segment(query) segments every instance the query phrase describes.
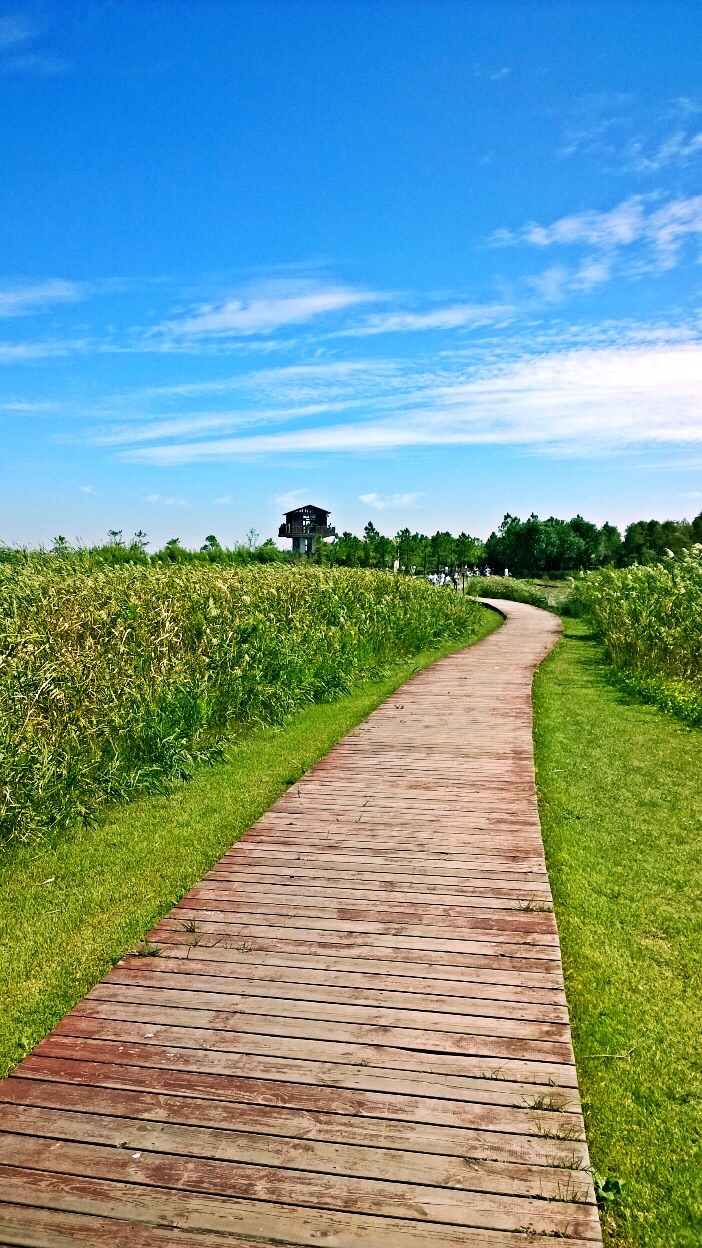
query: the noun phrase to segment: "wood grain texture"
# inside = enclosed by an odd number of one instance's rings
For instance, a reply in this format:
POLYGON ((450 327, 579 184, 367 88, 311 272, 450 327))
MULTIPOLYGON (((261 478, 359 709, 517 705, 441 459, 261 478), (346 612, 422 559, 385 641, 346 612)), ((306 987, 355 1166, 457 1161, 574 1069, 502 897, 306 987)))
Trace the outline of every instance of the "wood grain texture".
POLYGON ((521 604, 499 603, 507 622, 484 641, 419 673, 345 738, 274 805, 147 937, 160 955, 124 957, 0 1086, 0 1247, 223 1248, 313 1248, 547 1248, 555 1238, 567 1248, 601 1243, 573 1058, 558 942, 536 804, 531 734, 532 672, 559 637, 555 617, 521 604))

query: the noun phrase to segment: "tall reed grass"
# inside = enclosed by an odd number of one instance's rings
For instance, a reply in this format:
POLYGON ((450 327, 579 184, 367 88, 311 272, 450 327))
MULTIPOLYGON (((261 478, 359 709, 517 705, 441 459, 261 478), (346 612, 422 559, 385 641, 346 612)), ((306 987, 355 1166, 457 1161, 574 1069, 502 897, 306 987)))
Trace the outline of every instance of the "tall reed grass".
POLYGON ((280 722, 304 703, 336 697, 385 666, 443 641, 475 634, 480 611, 472 600, 406 577, 362 570, 272 566, 241 569, 193 566, 125 566, 90 569, 68 560, 31 560, 0 564, 0 842, 46 833, 92 817, 103 804, 165 787, 190 775, 196 763, 220 757, 228 734, 247 724, 280 722))
POLYGON ((578 609, 592 621, 621 677, 630 688, 692 723, 702 725, 702 546, 697 546, 689 552, 653 565, 637 565, 623 569, 603 569, 577 577, 570 600, 571 609, 578 609))

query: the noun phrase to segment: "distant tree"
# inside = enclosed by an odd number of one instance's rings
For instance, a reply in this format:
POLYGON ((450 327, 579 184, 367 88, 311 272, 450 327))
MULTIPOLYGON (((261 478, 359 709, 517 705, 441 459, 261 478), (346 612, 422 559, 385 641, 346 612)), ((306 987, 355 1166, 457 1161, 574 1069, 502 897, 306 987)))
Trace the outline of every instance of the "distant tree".
POLYGON ((464 567, 483 563, 485 558, 485 545, 480 539, 472 537, 464 532, 461 532, 455 542, 455 558, 458 566, 464 567))
POLYGON ((663 521, 654 520, 633 522, 626 528, 622 549, 622 561, 626 566, 634 563, 649 564, 657 562, 666 556, 669 551, 678 556, 702 539, 702 515, 695 518, 692 522, 667 520, 663 521))
POLYGON ((52 549, 54 554, 61 554, 61 555, 69 553, 71 549, 70 545, 67 539, 64 535, 59 535, 53 539, 52 549))
POLYGON ((438 531, 429 540, 431 566, 433 571, 438 571, 446 567, 453 568, 455 564, 455 538, 447 531, 438 531))
POLYGON ((190 553, 181 544, 179 538, 173 537, 166 542, 164 546, 157 554, 157 559, 169 562, 176 562, 181 563, 190 561, 192 557, 190 553))
POLYGON ((618 531, 608 524, 601 530, 578 515, 568 522, 552 516, 542 521, 534 513, 523 523, 518 517, 506 514, 498 531, 491 534, 485 546, 485 560, 494 571, 503 572, 505 568, 518 576, 530 576, 546 573, 560 574, 583 568, 594 567, 618 557, 620 542, 618 531))
POLYGON ((147 535, 144 531, 139 530, 134 534, 131 545, 141 550, 145 551, 149 543, 147 535))
POLYGON ((283 552, 279 550, 272 538, 268 538, 260 545, 255 549, 255 558, 258 563, 271 563, 281 561, 288 552, 283 552))
POLYGON ((362 540, 347 530, 334 538, 334 541, 327 548, 329 563, 353 567, 362 565, 364 554, 364 544, 362 540))
POLYGON ((204 544, 200 548, 202 552, 218 551, 222 549, 220 543, 215 535, 211 534, 206 537, 204 544))
POLYGON ((247 547, 251 552, 257 547, 259 539, 259 534, 253 526, 247 533, 246 542, 247 547))
POLYGON ((621 561, 623 548, 622 539, 619 529, 606 522, 602 527, 600 531, 601 541, 601 564, 617 564, 621 561))
POLYGON ((109 544, 116 545, 123 545, 122 530, 108 530, 108 534, 109 544))

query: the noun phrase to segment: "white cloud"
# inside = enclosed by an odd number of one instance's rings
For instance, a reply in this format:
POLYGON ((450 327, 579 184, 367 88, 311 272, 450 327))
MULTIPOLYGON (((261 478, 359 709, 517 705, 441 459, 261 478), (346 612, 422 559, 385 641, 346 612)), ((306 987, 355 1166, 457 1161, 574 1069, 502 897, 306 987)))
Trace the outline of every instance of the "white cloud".
POLYGON ((88 485, 79 487, 80 492, 82 492, 88 495, 95 495, 96 492, 93 486, 88 485))
POLYGON ((231 495, 226 495, 218 497, 213 500, 213 505, 220 506, 229 505, 232 501, 231 495))
POLYGON ((398 493, 390 495, 383 495, 373 492, 358 496, 360 501, 372 508, 378 510, 398 509, 412 507, 422 495, 418 492, 398 493))
POLYGON ((79 283, 58 279, 52 279, 38 283, 16 283, 9 285, 0 286, 0 317, 16 317, 40 312, 56 304, 76 302, 84 298, 85 287, 79 283))
POLYGON ((607 93, 586 95, 576 102, 566 125, 564 144, 558 155, 570 158, 577 153, 596 157, 608 173, 650 175, 672 166, 685 167, 702 156, 702 137, 698 118, 702 108, 695 100, 685 97, 670 100, 667 105, 654 111, 642 109, 635 96, 607 93))
POLYGON ((12 343, 0 342, 0 364, 20 364, 43 359, 63 357, 75 353, 82 353, 89 350, 90 345, 86 340, 70 341, 48 340, 50 341, 12 343))
POLYGON ((11 401, 0 404, 0 410, 18 413, 33 414, 48 411, 55 411, 61 409, 61 403, 54 401, 11 401))
POLYGON ((571 284, 574 288, 588 291, 609 280, 612 268, 612 262, 610 258, 605 256, 592 256, 584 260, 572 278, 571 284))
POLYGON ((391 312, 370 317, 361 325, 340 331, 340 336, 366 336, 386 333, 452 329, 467 326, 477 327, 511 319, 514 314, 514 309, 511 305, 493 304, 459 303, 444 307, 431 309, 425 312, 391 312))
POLYGON ((625 156, 625 164, 627 171, 642 173, 655 173, 670 165, 687 165, 702 155, 702 132, 690 133, 679 128, 661 141, 653 152, 647 156, 645 152, 645 144, 639 140, 635 140, 630 143, 625 156))
POLYGON ((151 493, 146 496, 145 501, 154 504, 169 506, 186 506, 187 502, 184 498, 177 496, 163 496, 157 493, 151 493))
MULTIPOLYGON (((543 249, 555 246, 569 246, 582 245, 596 248, 613 257, 622 249, 641 244, 659 270, 671 268, 678 262, 680 250, 686 240, 702 234, 702 194, 670 201, 659 208, 648 208, 643 196, 630 197, 609 211, 588 211, 565 216, 546 226, 530 222, 519 230, 500 229, 494 232, 490 240, 493 246, 501 247, 521 244, 543 249)), ((589 261, 589 272, 594 272, 589 261)))
POLYGON ((608 212, 590 211, 573 214, 560 218, 549 226, 529 223, 517 231, 502 229, 494 232, 491 239, 494 246, 506 246, 524 244, 543 248, 557 244, 562 245, 582 244, 606 248, 627 245, 642 237, 645 221, 645 212, 641 196, 632 196, 608 212))
POLYGON ((551 266, 539 274, 527 279, 527 284, 536 294, 539 300, 547 304, 557 303, 573 292, 588 292, 610 279, 612 268, 611 256, 603 255, 587 257, 575 270, 559 264, 551 266))
POLYGON ((400 398, 394 411, 368 419, 179 445, 142 448, 126 453, 127 458, 141 462, 170 464, 296 452, 338 452, 355 453, 424 445, 485 444, 556 448, 571 454, 649 444, 702 442, 702 409, 698 398, 702 388, 702 342, 568 350, 523 359, 463 380, 437 378, 412 405, 404 406, 400 398))
POLYGON ((496 68, 488 69, 476 67, 473 72, 474 78, 484 79, 491 82, 495 82, 500 81, 509 76, 513 72, 511 68, 506 66, 496 68))
POLYGON ((301 505, 308 501, 312 492, 305 488, 303 488, 272 496, 271 502, 280 506, 285 510, 289 510, 301 505))
POLYGON ((200 338, 205 337, 234 337, 269 333, 283 325, 303 323, 322 315, 340 311, 360 303, 372 301, 378 298, 376 294, 339 285, 322 285, 309 281, 280 281, 264 283, 241 297, 232 297, 218 304, 202 304, 187 316, 166 322, 156 330, 172 337, 200 338))

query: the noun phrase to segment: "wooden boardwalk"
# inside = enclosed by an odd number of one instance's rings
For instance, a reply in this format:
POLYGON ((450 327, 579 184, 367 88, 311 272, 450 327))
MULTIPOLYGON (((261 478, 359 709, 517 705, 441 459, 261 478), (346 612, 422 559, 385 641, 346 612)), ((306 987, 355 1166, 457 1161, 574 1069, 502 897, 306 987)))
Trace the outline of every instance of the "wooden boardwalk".
POLYGON ((416 675, 286 793, 150 935, 161 956, 129 956, 116 965, 0 1087, 0 1244, 55 1248, 108 1245, 112 1248, 295 1248, 524 1248, 599 1244, 600 1233, 585 1144, 559 954, 534 791, 530 689, 533 670, 557 639, 557 620, 528 606, 503 603, 507 624, 480 643, 416 675))

